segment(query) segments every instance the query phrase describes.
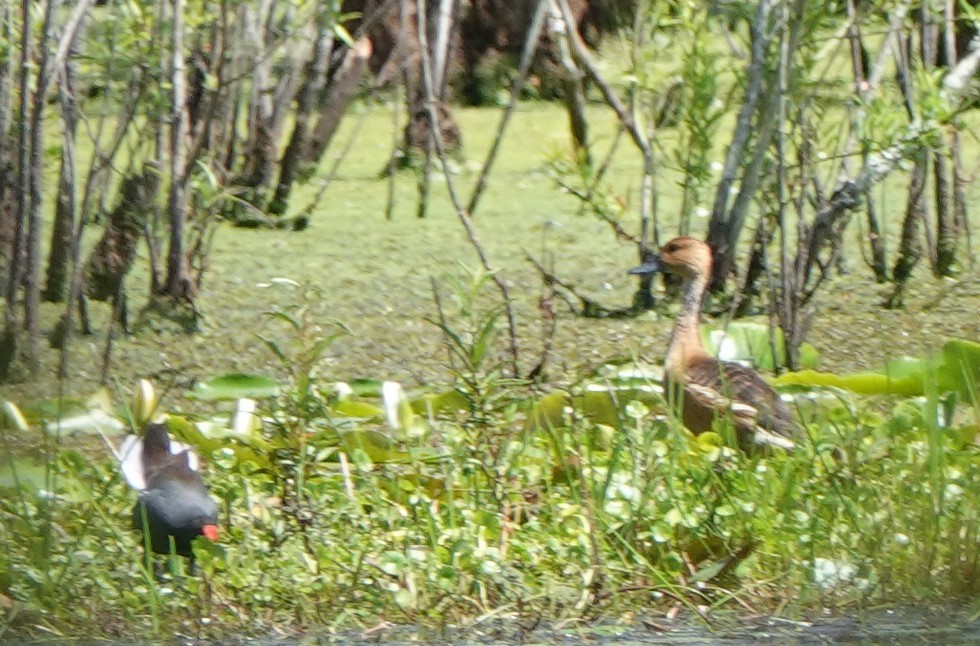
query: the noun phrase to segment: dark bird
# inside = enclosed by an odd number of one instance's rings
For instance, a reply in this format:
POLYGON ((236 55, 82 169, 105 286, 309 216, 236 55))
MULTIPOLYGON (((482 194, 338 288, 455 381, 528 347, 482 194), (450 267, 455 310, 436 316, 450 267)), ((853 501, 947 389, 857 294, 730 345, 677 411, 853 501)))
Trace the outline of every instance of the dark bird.
POLYGON ((699 329, 702 301, 712 269, 712 255, 709 245, 696 239, 684 236, 669 241, 639 267, 628 270, 632 274, 642 275, 663 272, 679 276, 683 284, 682 308, 675 321, 665 359, 665 391, 687 428, 695 434, 711 431, 715 420, 720 418, 732 420, 739 446, 744 450, 751 451, 761 446, 778 446, 785 449, 793 449, 800 433, 789 409, 776 392, 753 370, 737 363, 722 361, 709 355, 703 345, 699 329))
POLYGON ((165 554, 175 553, 193 560, 191 541, 200 535, 214 541, 218 539, 217 506, 198 472, 199 460, 191 448, 170 438, 165 424, 148 423, 141 438, 131 435, 125 438, 121 448, 122 470, 127 482, 140 493, 132 515, 134 528, 149 534, 149 546, 154 553, 165 554))

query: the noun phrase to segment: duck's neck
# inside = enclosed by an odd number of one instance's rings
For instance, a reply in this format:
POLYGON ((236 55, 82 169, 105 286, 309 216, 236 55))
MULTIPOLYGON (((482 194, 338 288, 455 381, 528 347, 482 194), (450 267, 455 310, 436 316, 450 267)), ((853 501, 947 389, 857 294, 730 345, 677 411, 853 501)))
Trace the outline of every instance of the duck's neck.
POLYGON ((665 359, 665 369, 669 374, 682 375, 691 359, 707 355, 701 340, 699 328, 702 298, 707 287, 707 276, 699 275, 685 280, 681 311, 675 321, 665 359))

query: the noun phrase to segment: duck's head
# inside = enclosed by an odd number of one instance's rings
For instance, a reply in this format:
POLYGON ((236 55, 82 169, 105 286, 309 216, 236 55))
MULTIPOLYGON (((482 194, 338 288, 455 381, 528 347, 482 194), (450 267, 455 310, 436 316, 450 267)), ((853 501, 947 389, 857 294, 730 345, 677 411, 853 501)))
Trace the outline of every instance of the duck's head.
POLYGON ((707 276, 711 273, 712 259, 710 248, 706 243, 689 236, 683 236, 672 239, 662 246, 656 254, 652 254, 646 257, 643 264, 629 270, 629 274, 647 275, 661 272, 675 274, 687 279, 692 279, 698 276, 707 276))

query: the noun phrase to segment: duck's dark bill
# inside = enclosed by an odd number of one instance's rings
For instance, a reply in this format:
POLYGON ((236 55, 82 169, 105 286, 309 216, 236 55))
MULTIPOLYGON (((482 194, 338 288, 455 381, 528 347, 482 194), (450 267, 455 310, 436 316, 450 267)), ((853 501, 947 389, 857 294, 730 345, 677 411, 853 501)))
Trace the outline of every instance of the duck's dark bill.
POLYGON ((641 265, 628 270, 628 274, 639 275, 648 275, 660 272, 662 268, 659 257, 655 256, 641 265))

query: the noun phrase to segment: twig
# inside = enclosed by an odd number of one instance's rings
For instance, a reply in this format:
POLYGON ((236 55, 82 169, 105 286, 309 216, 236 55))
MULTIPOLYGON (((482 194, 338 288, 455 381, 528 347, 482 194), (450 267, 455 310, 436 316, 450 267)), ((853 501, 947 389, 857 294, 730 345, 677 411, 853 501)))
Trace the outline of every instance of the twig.
MULTIPOLYGON (((438 317, 439 326, 444 332, 448 329, 444 311, 438 289, 438 286, 434 278, 431 278, 431 284, 434 302, 438 317)), ((455 356, 448 342, 445 346, 447 351, 449 367, 453 373, 458 373, 455 364, 455 356)))
POLYGON ((525 259, 533 265, 547 285, 556 285, 569 293, 580 301, 581 309, 577 310, 561 292, 556 292, 568 305, 570 310, 577 315, 582 317, 603 319, 610 318, 615 319, 633 316, 641 310, 633 306, 617 309, 610 309, 603 306, 594 300, 579 293, 577 289, 548 270, 529 253, 525 252, 525 259))
MULTIPOLYGON (((567 0, 557 0, 567 27, 565 33, 571 54, 584 73, 599 89, 607 105, 615 111, 620 121, 641 153, 643 160, 643 177, 641 191, 640 215, 641 219, 641 242, 644 247, 648 242, 648 229, 653 210, 653 176, 655 168, 653 151, 648 137, 639 125, 635 113, 628 110, 610 84, 601 76, 584 43, 574 26, 575 22, 567 0)), ((638 253, 644 253, 641 248, 638 253)))
POLYGON ((485 271, 492 275, 494 281, 501 293, 508 323, 511 360, 511 375, 517 377, 520 373, 516 323, 511 300, 506 283, 499 273, 493 269, 479 241, 470 215, 463 206, 459 198, 450 171, 442 136, 433 83, 431 63, 424 18, 425 0, 419 0, 419 10, 418 31, 422 61, 423 81, 426 109, 429 117, 430 139, 434 146, 441 164, 449 196, 471 244, 474 248, 485 271))
POLYGON ((594 196, 594 185, 586 193, 558 179, 558 183, 561 188, 567 191, 572 195, 589 206, 594 215, 610 226, 618 239, 628 241, 635 244, 641 244, 641 240, 637 238, 625 230, 619 221, 607 214, 595 203, 594 196))

